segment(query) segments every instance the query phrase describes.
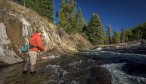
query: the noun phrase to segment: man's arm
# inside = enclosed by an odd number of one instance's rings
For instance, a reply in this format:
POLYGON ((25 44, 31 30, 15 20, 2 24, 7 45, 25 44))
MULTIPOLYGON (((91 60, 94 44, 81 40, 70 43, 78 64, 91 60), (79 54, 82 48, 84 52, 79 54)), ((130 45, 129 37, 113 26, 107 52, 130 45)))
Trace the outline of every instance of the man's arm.
POLYGON ((41 37, 37 37, 37 47, 42 50, 45 51, 45 49, 42 44, 42 40, 41 37))

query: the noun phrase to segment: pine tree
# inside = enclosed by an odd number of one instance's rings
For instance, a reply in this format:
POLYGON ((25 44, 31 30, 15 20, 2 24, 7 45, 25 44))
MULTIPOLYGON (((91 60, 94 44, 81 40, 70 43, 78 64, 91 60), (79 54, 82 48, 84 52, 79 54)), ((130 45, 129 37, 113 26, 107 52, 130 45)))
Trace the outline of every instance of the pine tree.
POLYGON ((125 31, 122 27, 120 36, 121 40, 121 43, 124 43, 125 41, 125 31))
POLYGON ((65 0, 61 0, 61 8, 58 15, 59 23, 60 26, 64 28, 65 31, 67 26, 66 12, 66 5, 65 0))
POLYGON ((69 33, 74 32, 76 32, 77 25, 77 21, 76 12, 75 0, 68 0, 66 3, 65 0, 61 0, 61 8, 59 14, 59 25, 64 28, 65 31, 69 33))
POLYGON ((132 31, 133 30, 129 29, 125 31, 125 42, 132 41, 133 38, 132 31))
POLYGON ((109 42, 106 32, 104 34, 104 44, 109 44, 109 42))
POLYGON ((92 17, 88 25, 87 31, 87 35, 90 42, 95 45, 99 45, 104 43, 104 34, 103 29, 99 16, 97 14, 93 13, 92 16, 92 17))
POLYGON ((78 30, 77 25, 78 27, 78 24, 77 19, 78 21, 77 12, 77 8, 75 7, 70 15, 71 16, 69 20, 69 22, 71 26, 70 26, 72 30, 73 33, 76 33, 78 30))
MULTIPOLYGON (((146 23, 142 23, 144 24, 141 24, 135 27, 127 29, 128 30, 124 30, 125 36, 125 42, 134 41, 135 40, 139 40, 146 39, 146 23)), ((122 30, 121 31, 122 33, 122 30)))
POLYGON ((66 4, 65 0, 61 0, 61 9, 65 9, 62 11, 65 11, 66 5, 66 4))
POLYGON ((81 8, 80 7, 77 13, 77 30, 78 32, 82 32, 83 28, 85 24, 85 19, 83 17, 81 8))
POLYGON ((13 0, 13 1, 18 3, 24 6, 25 6, 25 1, 27 0, 13 0))
POLYGON ((120 43, 120 36, 119 32, 115 31, 113 33, 113 42, 116 43, 120 43))
POLYGON ((76 0, 70 0, 64 1, 66 0, 61 0, 61 6, 60 10, 58 14, 59 25, 68 33, 72 33, 81 32, 82 31, 85 24, 85 21, 82 15, 82 12, 80 8, 78 9, 80 10, 77 9, 76 4, 76 0))
POLYGON ((68 0, 67 5, 67 12, 66 10, 67 16, 67 20, 68 24, 67 22, 68 26, 67 29, 68 31, 66 32, 73 33, 78 32, 76 31, 77 27, 77 16, 76 18, 77 11, 75 3, 75 0, 68 0))
POLYGON ((53 0, 16 0, 16 2, 24 6, 28 7, 33 10, 40 14, 42 16, 47 17, 50 22, 53 22, 54 18, 54 13, 53 15, 54 11, 54 7, 53 0))
POLYGON ((47 4, 44 6, 47 6, 43 8, 46 9, 45 17, 46 15, 50 21, 53 22, 54 20, 54 5, 53 0, 47 0, 46 3, 43 4, 47 4))
POLYGON ((107 26, 106 34, 107 38, 107 43, 109 44, 113 43, 111 41, 111 27, 109 26, 107 26))
POLYGON ((66 14, 64 13, 63 9, 60 9, 58 17, 59 19, 59 25, 65 29, 66 27, 67 22, 66 18, 66 14))

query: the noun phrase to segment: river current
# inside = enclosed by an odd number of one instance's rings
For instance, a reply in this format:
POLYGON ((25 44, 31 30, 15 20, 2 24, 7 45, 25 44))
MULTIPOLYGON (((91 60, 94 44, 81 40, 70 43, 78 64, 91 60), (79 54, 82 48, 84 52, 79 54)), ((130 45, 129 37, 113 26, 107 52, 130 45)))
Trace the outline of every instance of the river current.
POLYGON ((22 65, 24 64, 17 64, 12 66, 1 68, 0 69, 0 84, 146 84, 146 55, 135 54, 125 53, 118 53, 106 51, 99 51, 95 49, 96 50, 92 50, 81 52, 74 56, 62 56, 59 58, 48 60, 45 61, 47 62, 40 62, 38 65, 37 70, 37 74, 33 75, 29 74, 30 73, 24 74, 22 74, 22 65))

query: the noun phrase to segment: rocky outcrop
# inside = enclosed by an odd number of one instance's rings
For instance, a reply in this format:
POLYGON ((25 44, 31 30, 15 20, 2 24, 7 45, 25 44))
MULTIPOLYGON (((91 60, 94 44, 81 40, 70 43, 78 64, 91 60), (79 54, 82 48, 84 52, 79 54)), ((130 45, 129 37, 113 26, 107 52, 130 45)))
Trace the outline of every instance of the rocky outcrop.
POLYGON ((33 32, 37 30, 41 30, 43 33, 43 38, 44 46, 48 46, 49 47, 48 50, 49 53, 59 53, 76 52, 80 49, 83 49, 92 47, 92 45, 85 39, 79 34, 71 35, 69 35, 62 30, 62 28, 56 26, 52 23, 49 23, 47 19, 43 18, 40 16, 35 12, 31 10, 17 4, 13 2, 5 0, 0 0, 0 63, 4 62, 5 63, 10 64, 17 63, 22 61, 21 57, 20 59, 21 54, 20 50, 19 50, 22 44, 28 44, 28 40, 33 32))
MULTIPOLYGON (((11 45, 10 47, 11 43, 11 42, 7 35, 6 31, 6 27, 5 27, 4 23, 1 22, 0 25, 0 61, 2 61, 5 63, 11 64, 16 63, 22 61, 19 57, 18 54, 17 56, 13 48, 12 47, 11 45)), ((1 65, 3 64, 0 62, 0 66, 1 65)))

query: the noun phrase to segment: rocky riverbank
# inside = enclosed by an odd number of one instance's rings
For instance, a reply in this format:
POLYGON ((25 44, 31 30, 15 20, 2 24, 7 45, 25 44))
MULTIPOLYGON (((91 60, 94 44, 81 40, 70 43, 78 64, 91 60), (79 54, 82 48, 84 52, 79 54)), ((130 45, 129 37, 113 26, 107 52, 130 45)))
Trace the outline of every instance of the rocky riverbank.
POLYGON ((138 46, 137 47, 133 47, 121 48, 112 47, 108 48, 103 48, 104 51, 110 51, 122 53, 127 53, 140 54, 145 54, 146 56, 146 47, 138 46))

